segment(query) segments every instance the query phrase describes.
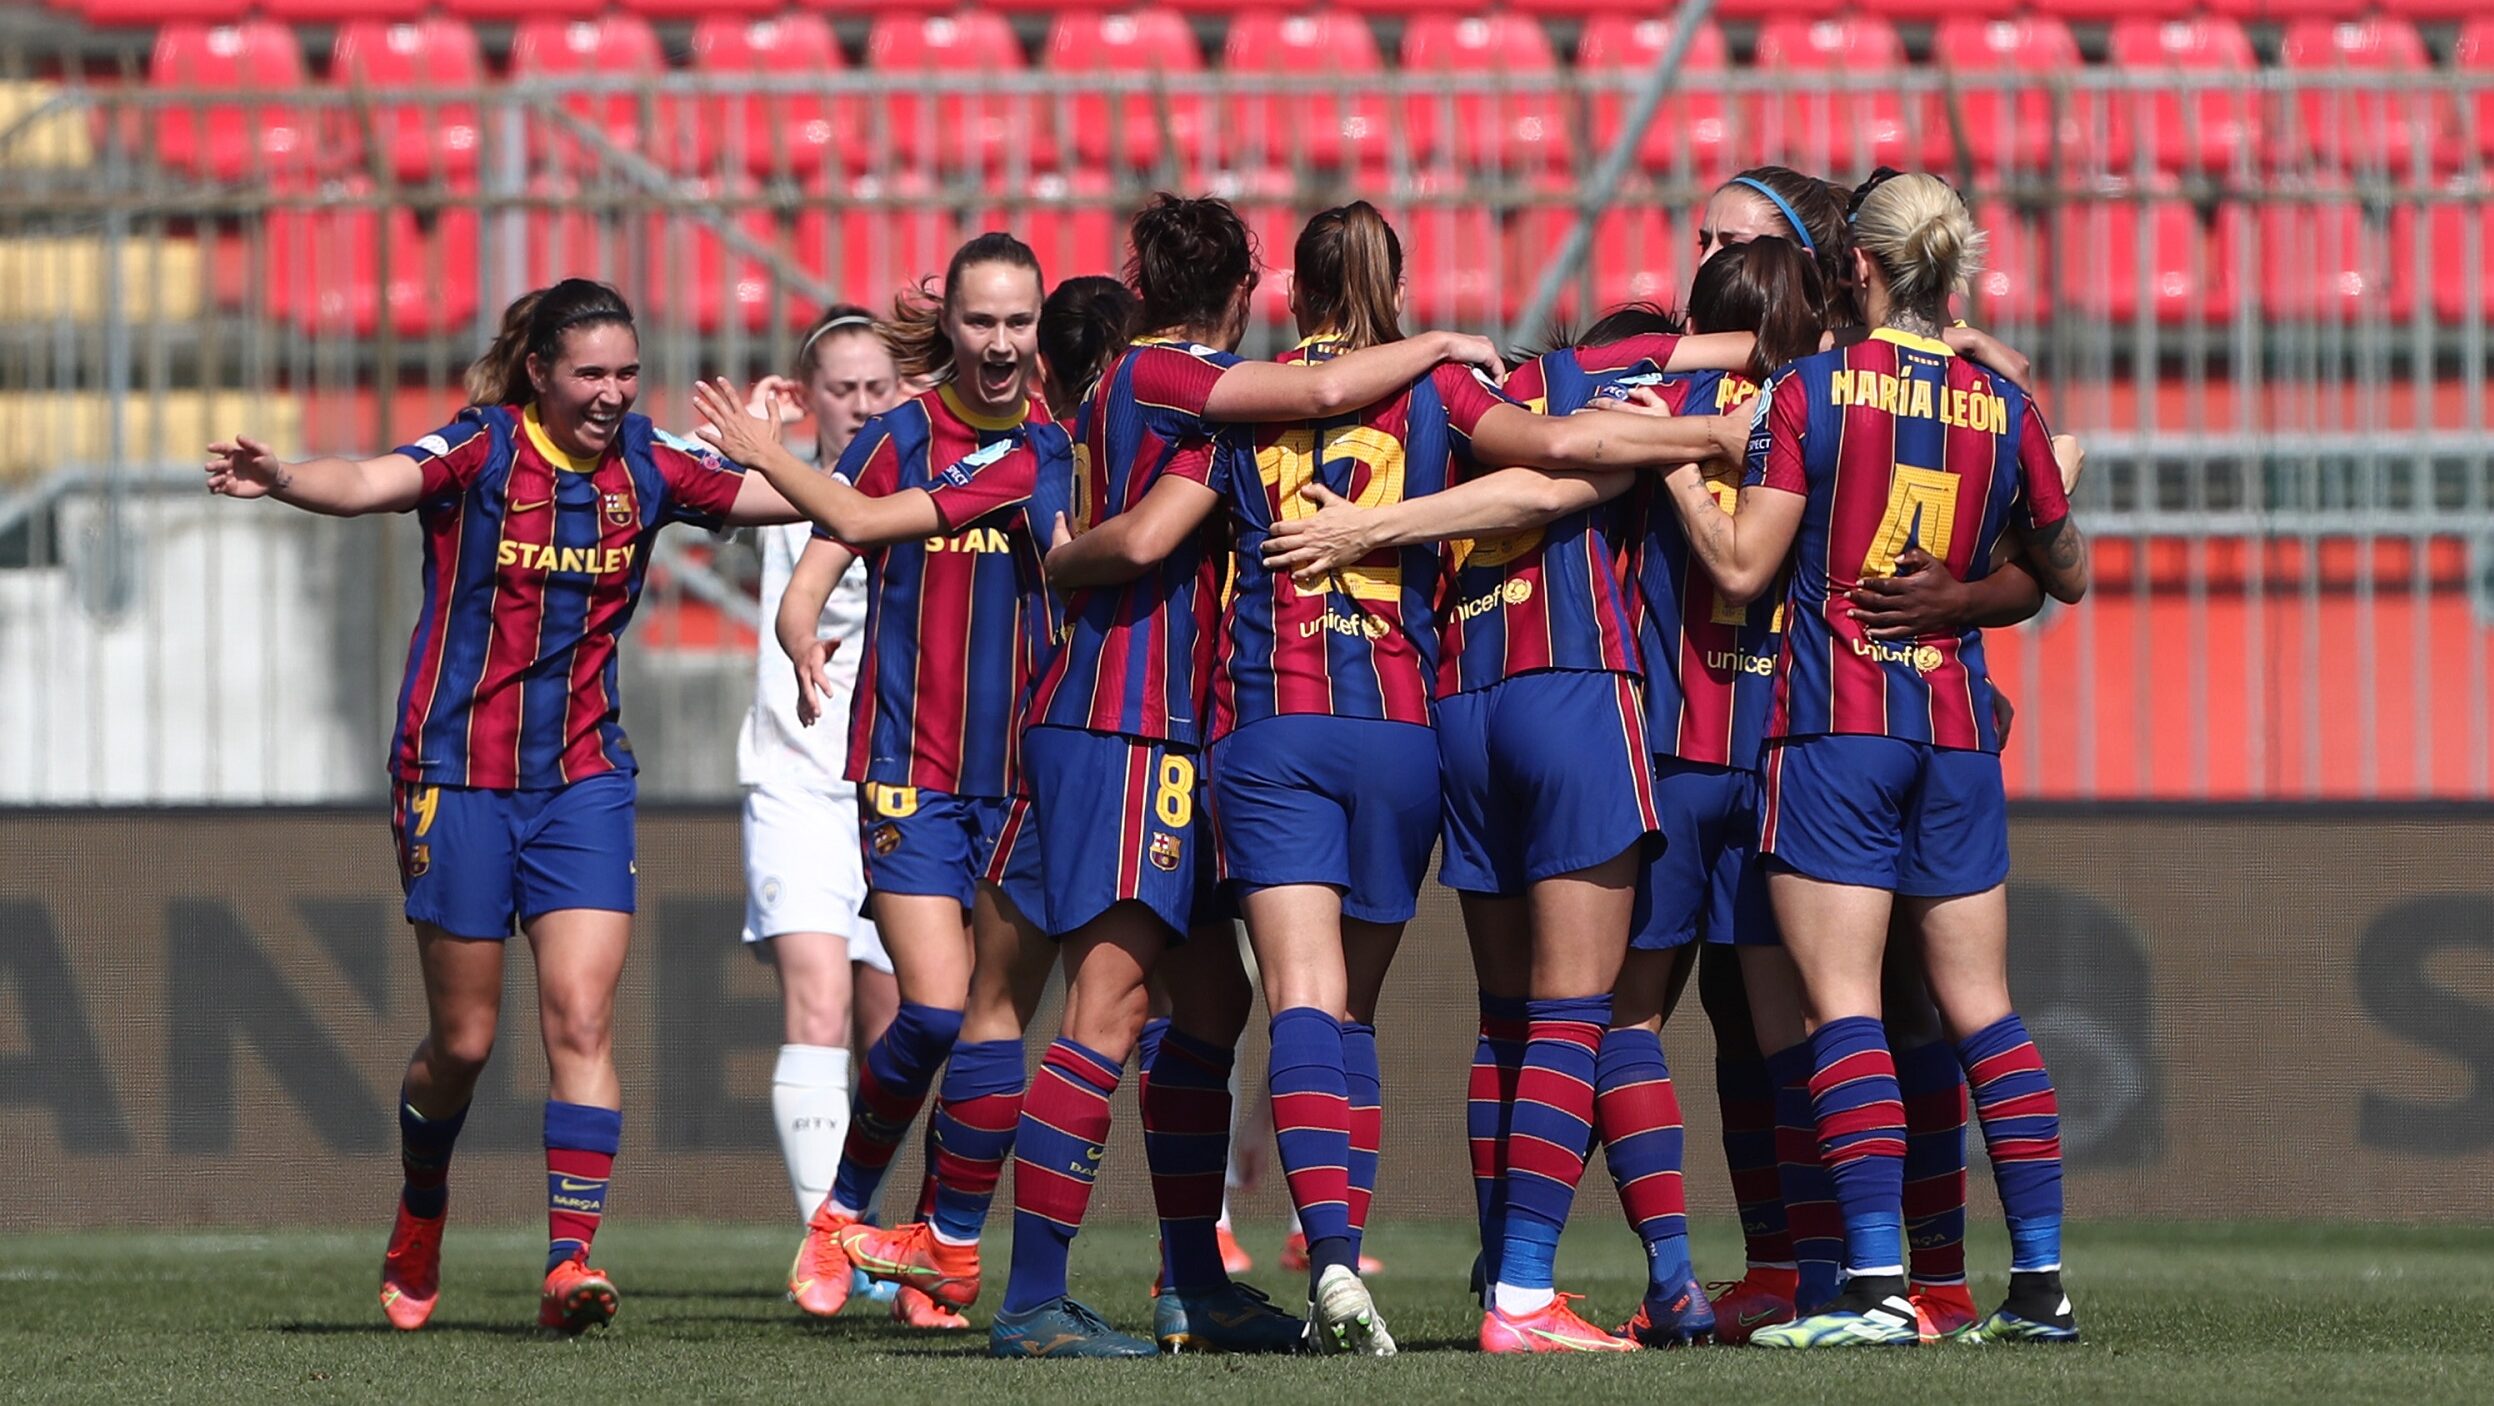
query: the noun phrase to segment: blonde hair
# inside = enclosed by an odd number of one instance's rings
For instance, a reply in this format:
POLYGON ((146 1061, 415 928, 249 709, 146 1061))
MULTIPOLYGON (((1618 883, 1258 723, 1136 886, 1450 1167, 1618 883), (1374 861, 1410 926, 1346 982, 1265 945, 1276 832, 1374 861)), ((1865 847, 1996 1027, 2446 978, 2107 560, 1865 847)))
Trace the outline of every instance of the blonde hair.
POLYGON ((1987 239, 1974 223, 1962 200, 1945 182, 1929 174, 1909 173, 1884 181, 1866 195, 1853 218, 1853 240, 1887 275, 1890 296, 1895 307, 1945 323, 1948 303, 1982 267, 1987 239))

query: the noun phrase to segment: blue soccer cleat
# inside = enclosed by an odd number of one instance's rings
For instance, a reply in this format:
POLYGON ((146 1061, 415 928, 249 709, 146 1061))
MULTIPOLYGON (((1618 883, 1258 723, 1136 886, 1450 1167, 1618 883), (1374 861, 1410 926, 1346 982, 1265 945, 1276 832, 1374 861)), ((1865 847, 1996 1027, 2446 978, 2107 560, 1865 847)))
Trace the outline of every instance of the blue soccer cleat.
POLYGON ((1633 1338, 1647 1348, 1666 1348, 1710 1342, 1717 1330, 1717 1315, 1701 1285, 1692 1276, 1668 1295, 1649 1292, 1630 1319, 1616 1331, 1619 1336, 1633 1338))
POLYGON ((1253 1287, 1226 1281, 1215 1290, 1191 1292, 1165 1290, 1154 1298, 1155 1339, 1163 1353, 1200 1352, 1248 1354, 1298 1351, 1307 1325, 1272 1305, 1268 1297, 1253 1287))
POLYGON ((990 1357, 1012 1359, 1069 1358, 1145 1358, 1159 1355, 1151 1342, 1115 1330, 1095 1312, 1066 1295, 1020 1314, 998 1312, 993 1319, 987 1352, 990 1357))
POLYGON ((1849 1282, 1844 1293, 1819 1312, 1796 1321, 1759 1329, 1749 1338, 1750 1346, 1781 1349, 1817 1349, 1920 1346, 1921 1337, 1916 1310, 1902 1280, 1856 1280, 1849 1282))

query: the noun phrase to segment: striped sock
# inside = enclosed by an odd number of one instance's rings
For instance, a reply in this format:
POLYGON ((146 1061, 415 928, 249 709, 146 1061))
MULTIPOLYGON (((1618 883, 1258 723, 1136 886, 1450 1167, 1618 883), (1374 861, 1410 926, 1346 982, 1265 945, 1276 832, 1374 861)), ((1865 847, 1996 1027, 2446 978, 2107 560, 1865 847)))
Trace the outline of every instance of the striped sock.
POLYGON ((1807 1040, 1768 1057, 1768 1070, 1775 1087, 1777 1176, 1785 1207, 1798 1275, 1795 1304, 1806 1313, 1836 1295, 1844 1245, 1842 1217, 1836 1202, 1834 1188, 1819 1150, 1809 1082, 1813 1058, 1807 1040))
POLYGON ((1381 1068, 1374 1025, 1347 1020, 1341 1024, 1349 1118, 1349 1206, 1353 1262, 1356 1266, 1373 1202, 1381 1154, 1382 1128, 1381 1068))
POLYGON ((1820 1143, 1844 1221, 1847 1276, 1904 1275, 1902 1192, 1904 1140, 1903 1108, 1882 1024, 1870 1017, 1849 1017, 1823 1024, 1810 1038, 1813 1066, 1810 1088, 1820 1143))
POLYGON ((1721 1119, 1721 1142, 1744 1235, 1747 1262, 1751 1265, 1782 1266, 1795 1263, 1795 1254, 1780 1183, 1776 1144, 1775 1085, 1764 1059, 1753 1054, 1734 1054, 1718 1050, 1716 1088, 1721 1119))
POLYGON ((983 1228, 1005 1160, 1010 1156, 1024 1090, 1023 1045, 1018 1039, 956 1043, 945 1072, 930 1122, 935 1193, 931 1222, 938 1235, 956 1244, 976 1241, 983 1228))
POLYGON ((1168 1017, 1152 1017, 1146 1021, 1138 1038, 1133 1062, 1136 1070, 1136 1092, 1138 1104, 1148 1095, 1152 1067, 1158 1056, 1161 1044, 1173 1024, 1168 1017))
POLYGON ((1555 1253, 1592 1140, 1596 1056, 1609 1022, 1611 998, 1605 995, 1527 1001, 1528 1040, 1517 1082, 1505 1174, 1507 1205, 1497 1280, 1499 1307, 1511 1313, 1540 1306, 1553 1287, 1555 1253), (1525 1292, 1514 1299, 1505 1291, 1511 1287, 1525 1292))
POLYGON ((1896 1053, 1896 1067, 1907 1132, 1903 1171, 1903 1205, 1912 1280, 1919 1284, 1961 1284, 1965 1281, 1966 1169, 1965 1129, 1968 1101, 1956 1050, 1943 1039, 1896 1053))
POLYGON ((1341 1022, 1323 1010, 1294 1006, 1271 1017, 1268 1078, 1277 1144, 1291 1198, 1309 1248, 1312 1280, 1331 1264, 1356 1263, 1349 1246, 1349 1115, 1341 1022))
POLYGON ((1468 1086, 1466 1121, 1485 1275, 1495 1283, 1505 1214, 1504 1170, 1516 1088, 1528 1032, 1524 999, 1483 994, 1479 996, 1480 1024, 1468 1086))
POLYGON ((447 1209, 447 1173, 455 1142, 464 1124, 468 1106, 438 1118, 426 1118, 415 1110, 402 1087, 399 1100, 399 1124, 402 1144, 403 1202, 410 1215, 431 1219, 441 1217, 447 1209))
POLYGON ((2020 1018, 2014 1012, 1962 1042, 1958 1051, 1972 1087, 1975 1112, 1981 1123, 2012 1240, 2012 1272, 2043 1272, 2060 1268, 2063 1212, 2062 1159, 2057 1100, 2047 1069, 2020 1018))
POLYGON ((621 1111, 549 1100, 544 1105, 543 1137, 548 1181, 549 1272, 566 1259, 586 1258, 601 1221, 619 1143, 622 1123, 621 1111))
POLYGON ((1123 1071, 1109 1059, 1069 1039, 1058 1039, 1045 1052, 1024 1101, 1015 1145, 1014 1228, 1010 1272, 1002 1307, 1008 1313, 1025 1313, 1065 1295, 1070 1244, 1079 1230, 1098 1175, 1110 1126, 1110 1101, 1123 1071))
POLYGON ((934 1079, 955 1046, 963 1012, 904 1002, 886 1031, 868 1051, 853 1104, 852 1120, 830 1196, 835 1207, 853 1215, 870 1209, 899 1146, 923 1104, 934 1079))
POLYGON ((1139 1096, 1146 1155, 1160 1230, 1166 1286, 1190 1291, 1226 1283, 1216 1230, 1223 1196, 1233 1102, 1228 1083, 1235 1054, 1173 1028, 1164 1035, 1139 1096))
POLYGON ((1641 1026, 1611 1029, 1603 1036, 1596 1060, 1595 1111, 1605 1156, 1627 1218, 1647 1250, 1650 1288, 1659 1294, 1677 1290, 1691 1278, 1683 1174, 1684 1130, 1681 1112, 1658 1034, 1641 1026))

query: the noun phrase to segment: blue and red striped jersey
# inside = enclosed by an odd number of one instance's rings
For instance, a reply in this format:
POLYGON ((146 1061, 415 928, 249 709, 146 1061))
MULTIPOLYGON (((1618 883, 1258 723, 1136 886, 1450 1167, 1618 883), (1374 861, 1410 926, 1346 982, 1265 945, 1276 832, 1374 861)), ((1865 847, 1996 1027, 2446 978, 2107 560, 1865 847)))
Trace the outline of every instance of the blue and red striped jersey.
POLYGON ((964 524, 1009 511, 1020 511, 1032 547, 1022 574, 1024 639, 1023 692, 1016 698, 1013 729, 1017 736, 1030 693, 1062 640, 1063 609, 1046 582, 1042 560, 1054 517, 1069 510, 1073 453, 1070 426, 1035 415, 1025 422, 1019 440, 1000 457, 987 450, 941 471, 930 495, 947 523, 964 524))
MULTIPOLYGON (((1721 601, 1711 576, 1690 551, 1688 537, 1658 475, 1642 475, 1628 502, 1637 533, 1630 550, 1631 602, 1643 665, 1649 745, 1656 755, 1751 770, 1760 762, 1780 625, 1777 599, 1737 607, 1721 601)), ((1706 371, 1667 375, 1654 387, 1677 415, 1726 414, 1755 398, 1757 383, 1735 373, 1706 371)), ((1729 466, 1709 475, 1709 486, 1727 514, 1734 508, 1741 469, 1729 466)))
POLYGON ((482 788, 549 789, 636 764, 620 724, 617 646, 637 604, 656 530, 673 521, 717 527, 734 504, 742 472, 701 447, 662 434, 643 416, 627 414, 603 456, 575 459, 546 436, 531 407, 471 407, 450 424, 393 451, 421 466, 422 490, 416 510, 426 538, 423 591, 398 706, 391 770, 404 781, 482 788))
MULTIPOLYGON (((1136 579, 1118 586, 1074 592, 1065 603, 1068 631, 1033 696, 1027 723, 1073 727, 1190 745, 1200 744, 1218 624, 1226 526, 1216 519, 1136 579)), ((1226 427, 1205 417, 1207 399, 1222 373, 1241 358, 1206 346, 1144 338, 1114 359, 1079 414, 1069 521, 1078 534, 1136 506, 1162 477, 1176 475, 1222 493, 1237 444, 1226 427)))
MULTIPOLYGON (((1475 691, 1517 674, 1550 668, 1638 673, 1636 637, 1619 571, 1626 509, 1615 501, 1524 532, 1454 545, 1455 582, 1446 615, 1446 656, 1440 666, 1439 696, 1475 691)), ((1556 349, 1511 370, 1504 387, 1507 396, 1542 414, 1571 414, 1608 390, 1657 381, 1678 338, 1652 333, 1601 346, 1556 349)))
MULTIPOLYGON (((1039 577, 1039 551, 1017 502, 1008 502, 968 521, 949 516, 955 531, 867 551, 868 601, 847 771, 849 780, 990 797, 1010 796, 1017 785, 1016 711, 1028 684, 1027 600, 1039 577)), ((1034 404, 1010 419, 984 416, 966 406, 950 385, 940 385, 867 422, 843 453, 836 472, 866 494, 884 496, 910 488, 946 491, 1012 453, 1034 404)))
POLYGON ((2069 510, 2045 422, 2025 391, 1927 338, 1883 328, 1860 344, 1803 358, 1771 377, 1759 398, 1743 483, 1806 496, 1784 599, 1785 636, 1767 735, 1870 734, 1959 749, 1999 750, 1992 694, 1979 630, 1896 642, 1871 641, 1850 617, 1846 595, 1863 577, 1891 573, 1902 550, 1917 544, 1963 581, 1989 574, 1995 547, 2012 526, 2027 532, 2060 521, 2069 510))
MULTIPOLYGON (((1272 715, 1323 714, 1429 725, 1438 665, 1442 551, 1435 545, 1385 550, 1334 574, 1321 588, 1302 589, 1288 573, 1267 570, 1260 554, 1274 523, 1314 513, 1300 491, 1315 482, 1364 507, 1375 507, 1442 490, 1462 476, 1473 428, 1499 397, 1467 368, 1447 365, 1413 383, 1407 390, 1351 414, 1320 421, 1259 426, 1254 434, 1252 474, 1242 462, 1227 477, 1235 527, 1231 591, 1214 679, 1214 737, 1272 715)), ((1340 353, 1339 338, 1307 340, 1283 360, 1323 360, 1340 353)))

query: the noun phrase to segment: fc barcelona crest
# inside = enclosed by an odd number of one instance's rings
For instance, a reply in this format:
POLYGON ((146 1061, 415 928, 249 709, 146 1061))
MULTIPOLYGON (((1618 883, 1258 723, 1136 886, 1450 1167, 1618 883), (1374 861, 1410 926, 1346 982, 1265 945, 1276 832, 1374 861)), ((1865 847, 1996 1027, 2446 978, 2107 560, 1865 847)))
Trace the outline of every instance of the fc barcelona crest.
POLYGON ((619 492, 604 492, 602 501, 603 513, 608 522, 617 526, 628 526, 633 520, 632 506, 627 494, 619 492))
POLYGON ((1156 832, 1151 841, 1148 852, 1150 860, 1154 867, 1165 872, 1173 872, 1177 870, 1182 859, 1183 843, 1178 835, 1156 832))
POLYGON ((902 836, 898 826, 886 823, 874 827, 870 833, 869 840, 874 853, 879 856, 888 856, 901 845, 902 836))

